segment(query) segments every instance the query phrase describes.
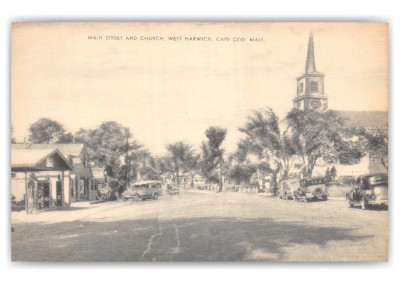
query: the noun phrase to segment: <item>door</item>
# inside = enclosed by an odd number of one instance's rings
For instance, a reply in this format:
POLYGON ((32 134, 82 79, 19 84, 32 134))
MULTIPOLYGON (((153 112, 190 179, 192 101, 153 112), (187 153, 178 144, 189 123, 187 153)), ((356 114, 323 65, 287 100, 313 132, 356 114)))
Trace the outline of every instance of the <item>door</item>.
POLYGON ((48 182, 39 182, 38 185, 38 203, 42 205, 39 205, 39 208, 43 207, 44 208, 49 208, 50 202, 50 183, 48 182))

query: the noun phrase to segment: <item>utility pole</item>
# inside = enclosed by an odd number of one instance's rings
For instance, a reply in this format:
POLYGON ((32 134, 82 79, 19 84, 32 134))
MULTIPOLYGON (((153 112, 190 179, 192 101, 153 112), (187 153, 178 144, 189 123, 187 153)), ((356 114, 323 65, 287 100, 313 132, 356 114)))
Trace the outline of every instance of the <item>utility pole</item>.
POLYGON ((129 131, 126 127, 125 132, 126 130, 126 148, 125 157, 126 167, 126 171, 127 177, 126 175, 127 186, 129 186, 130 178, 131 167, 130 167, 129 150, 129 131))

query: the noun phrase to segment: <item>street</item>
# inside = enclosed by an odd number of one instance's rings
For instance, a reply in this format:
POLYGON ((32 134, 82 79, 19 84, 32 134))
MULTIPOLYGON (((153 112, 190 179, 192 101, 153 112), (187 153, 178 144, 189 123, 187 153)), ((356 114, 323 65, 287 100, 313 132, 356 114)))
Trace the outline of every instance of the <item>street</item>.
POLYGON ((372 209, 348 208, 344 200, 336 199, 306 203, 280 199, 263 194, 252 194, 225 192, 221 193, 201 192, 189 190, 177 195, 160 196, 159 200, 112 202, 92 204, 85 202, 73 203, 70 208, 58 211, 49 211, 27 216, 24 212, 11 212, 13 231, 11 235, 12 261, 265 261, 281 262, 346 261, 384 261, 388 259, 388 209, 372 209))

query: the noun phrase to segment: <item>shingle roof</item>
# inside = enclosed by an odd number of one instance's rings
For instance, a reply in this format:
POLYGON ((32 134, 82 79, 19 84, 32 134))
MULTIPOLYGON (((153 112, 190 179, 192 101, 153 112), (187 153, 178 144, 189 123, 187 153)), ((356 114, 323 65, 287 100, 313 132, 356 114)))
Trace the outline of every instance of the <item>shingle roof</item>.
POLYGON ((59 150, 55 149, 11 149, 11 168, 18 168, 33 169, 39 165, 42 161, 49 157, 54 156, 58 156, 63 160, 65 168, 72 169, 65 157, 61 154, 59 150))
POLYGON ((333 111, 341 117, 345 119, 345 126, 350 127, 375 127, 388 128, 388 112, 382 111, 333 111))

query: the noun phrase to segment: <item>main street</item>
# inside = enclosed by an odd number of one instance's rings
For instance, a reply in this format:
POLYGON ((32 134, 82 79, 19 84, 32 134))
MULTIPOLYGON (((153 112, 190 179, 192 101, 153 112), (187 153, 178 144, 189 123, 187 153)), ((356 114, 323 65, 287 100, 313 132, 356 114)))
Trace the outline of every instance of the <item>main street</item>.
POLYGON ((291 262, 314 261, 378 261, 387 260, 388 242, 388 210, 382 209, 362 210, 358 208, 348 208, 343 200, 333 200, 305 203, 279 199, 262 194, 220 193, 185 191, 179 195, 159 197, 159 200, 114 202, 108 202, 95 204, 83 203, 73 203, 71 208, 58 211, 41 212, 33 215, 27 215, 23 212, 12 212, 12 226, 15 231, 11 233, 12 261, 278 261, 291 262))

